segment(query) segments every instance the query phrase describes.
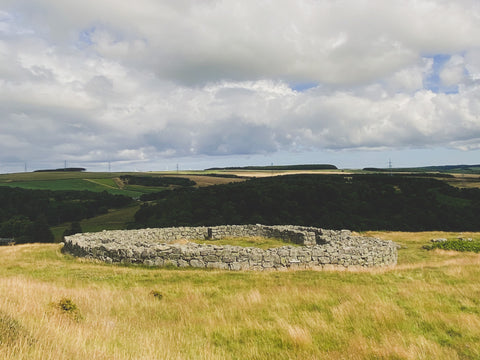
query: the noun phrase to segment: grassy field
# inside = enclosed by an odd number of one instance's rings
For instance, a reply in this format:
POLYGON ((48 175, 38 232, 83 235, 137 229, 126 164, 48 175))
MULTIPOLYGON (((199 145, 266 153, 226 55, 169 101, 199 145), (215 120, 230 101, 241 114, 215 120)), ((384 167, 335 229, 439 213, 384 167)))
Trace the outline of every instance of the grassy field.
MULTIPOLYGON (((80 223, 83 232, 96 232, 104 230, 121 230, 126 229, 128 223, 133 222, 135 213, 139 210, 140 206, 137 202, 124 208, 109 210, 108 214, 104 214, 91 218, 82 220, 80 223)), ((65 230, 70 227, 70 223, 65 223, 51 228, 53 234, 56 242, 62 241, 62 237, 65 230)))
POLYGON ((446 182, 450 185, 462 188, 480 188, 480 176, 478 175, 454 175, 456 176, 452 179, 447 179, 446 182))
MULTIPOLYGON (((216 185, 242 181, 250 177, 265 177, 298 174, 338 174, 365 173, 360 170, 334 170, 294 171, 254 171, 240 170, 234 171, 228 170, 216 171, 163 172, 130 173, 88 172, 52 172, 0 174, 0 186, 11 186, 29 189, 70 190, 107 191, 114 194, 121 194, 133 197, 138 197, 145 193, 164 190, 166 188, 151 187, 132 185, 121 186, 118 178, 122 175, 161 176, 185 177, 196 182, 198 187, 216 185), (209 174, 216 175, 235 175, 245 178, 233 178, 214 176, 208 176, 209 174)), ((457 175, 450 179, 438 178, 453 186, 467 188, 480 188, 480 177, 476 175, 457 175)))
POLYGON ((0 186, 5 186, 16 187, 35 190, 76 190, 81 191, 85 190, 89 191, 98 192, 106 191, 113 194, 124 195, 132 197, 138 197, 145 193, 165 190, 164 187, 125 186, 120 187, 118 183, 114 180, 116 178, 115 174, 106 177, 107 173, 72 173, 72 175, 66 175, 62 172, 60 173, 36 173, 0 175, 0 186), (79 175, 86 175, 80 178, 79 175))
POLYGON ((339 272, 333 271, 239 272, 180 269, 155 269, 109 265, 75 258, 61 254, 59 244, 46 245, 34 244, 0 248, 0 359, 299 359, 480 359, 480 254, 421 249, 430 239, 438 237, 453 238, 457 236, 479 238, 480 234, 375 232, 367 234, 397 241, 402 246, 399 252, 399 263, 395 268, 357 272, 339 272))
POLYGON ((110 193, 124 195, 136 198, 141 196, 142 194, 161 191, 167 189, 166 187, 143 186, 123 184, 119 178, 122 175, 157 176, 172 176, 189 178, 197 183, 197 187, 223 184, 238 181, 244 181, 244 179, 226 178, 212 176, 208 176, 208 173, 200 171, 191 173, 151 172, 145 173, 117 173, 95 172, 42 172, 6 174, 0 174, 0 186, 6 186, 37 190, 85 190, 97 192, 106 191, 110 193))

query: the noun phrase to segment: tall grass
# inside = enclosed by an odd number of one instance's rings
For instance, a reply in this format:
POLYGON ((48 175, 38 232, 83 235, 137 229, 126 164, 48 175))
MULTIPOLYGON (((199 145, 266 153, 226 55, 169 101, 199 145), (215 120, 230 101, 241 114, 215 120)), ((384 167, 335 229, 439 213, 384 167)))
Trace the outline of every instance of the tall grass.
POLYGON ((399 251, 399 265, 394 269, 381 269, 358 272, 314 271, 258 272, 233 272, 214 270, 156 269, 108 265, 75 258, 62 254, 58 245, 26 245, 0 248, 0 336, 2 336, 1 318, 8 319, 15 329, 0 346, 0 359, 311 359, 480 359, 480 254, 423 250, 421 246, 437 234, 389 233, 376 234, 384 237, 400 239, 403 246, 399 251), (72 317, 57 304, 67 298, 75 305, 80 316, 72 317))

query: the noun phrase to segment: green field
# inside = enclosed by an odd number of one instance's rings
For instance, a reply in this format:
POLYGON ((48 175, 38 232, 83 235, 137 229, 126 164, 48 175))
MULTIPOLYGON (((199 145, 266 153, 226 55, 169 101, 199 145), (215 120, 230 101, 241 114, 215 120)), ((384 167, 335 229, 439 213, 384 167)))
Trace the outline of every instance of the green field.
POLYGON ((13 182, 30 181, 47 180, 82 179, 95 179, 114 178, 126 173, 95 172, 62 172, 30 172, 20 173, 4 174, 0 174, 0 182, 13 182))
POLYGON ((98 192, 105 191, 114 194, 124 195, 137 198, 143 194, 165 190, 167 187, 133 185, 126 184, 119 187, 118 182, 120 176, 125 175, 152 176, 164 176, 185 177, 197 182, 197 186, 208 186, 218 184, 222 184, 235 181, 244 181, 241 179, 236 179, 208 176, 209 172, 199 171, 174 173, 176 172, 163 172, 133 173, 129 172, 121 173, 97 172, 61 172, 38 172, 6 174, 0 174, 0 186, 6 186, 37 190, 85 190, 98 192))
MULTIPOLYGON (((119 230, 126 229, 128 224, 134 221, 134 216, 141 206, 137 203, 126 207, 125 208, 109 210, 107 214, 100 215, 92 218, 81 220, 80 225, 83 232, 98 232, 104 230, 119 230)), ((55 238, 55 242, 61 242, 62 240, 63 233, 70 225, 70 223, 66 223, 51 228, 55 238)))
POLYGON ((7 246, 0 249, 0 359, 7 359, 328 359, 480 359, 480 254, 437 250, 429 251, 422 248, 432 237, 454 238, 458 236, 479 238, 480 234, 428 233, 380 233, 376 236, 395 240, 400 243, 399 264, 392 269, 345 272, 330 271, 234 272, 216 270, 166 269, 109 265, 63 255, 58 244, 7 246))
POLYGON ((0 186, 5 186, 16 187, 35 190, 77 190, 82 191, 84 190, 98 192, 106 191, 113 194, 124 195, 136 198, 145 193, 155 192, 165 190, 165 187, 148 187, 144 186, 130 185, 120 188, 114 179, 124 173, 78 173, 74 172, 70 173, 60 172, 47 172, 45 173, 30 173, 8 174, 0 175, 0 186))

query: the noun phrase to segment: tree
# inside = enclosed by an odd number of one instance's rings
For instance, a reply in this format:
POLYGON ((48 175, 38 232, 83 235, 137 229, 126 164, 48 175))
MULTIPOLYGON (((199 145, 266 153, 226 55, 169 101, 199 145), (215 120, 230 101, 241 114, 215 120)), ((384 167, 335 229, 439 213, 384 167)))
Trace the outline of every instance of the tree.
POLYGON ((82 233, 83 231, 79 222, 73 222, 70 224, 70 228, 68 228, 64 231, 63 236, 63 237, 73 235, 78 233, 82 233))
POLYGON ((33 222, 26 217, 25 216, 17 215, 4 222, 0 223, 0 237, 5 237, 14 238, 16 243, 23 243, 30 242, 32 237, 33 231, 33 222))
POLYGON ((46 243, 55 241, 54 240, 54 236, 49 227, 47 221, 46 217, 43 213, 37 217, 33 224, 33 228, 32 241, 35 242, 46 243))

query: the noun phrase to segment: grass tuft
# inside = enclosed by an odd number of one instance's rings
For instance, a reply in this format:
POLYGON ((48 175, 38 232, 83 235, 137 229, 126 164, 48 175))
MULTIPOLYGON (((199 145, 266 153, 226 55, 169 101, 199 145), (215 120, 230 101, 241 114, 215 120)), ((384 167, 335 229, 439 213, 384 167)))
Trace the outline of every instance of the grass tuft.
POLYGON ((164 297, 163 296, 159 291, 155 290, 151 290, 150 293, 151 296, 154 296, 152 297, 158 300, 160 300, 164 297))
POLYGON ((58 302, 51 304, 55 307, 63 314, 67 315, 76 321, 78 321, 82 319, 79 308, 78 307, 70 298, 63 297, 58 302))
MULTIPOLYGON (((33 340, 24 327, 19 321, 6 313, 0 310, 0 349, 10 347, 14 347, 20 343, 28 347, 33 344, 33 340)), ((0 353, 1 356, 1 350, 0 353)))
POLYGON ((10 316, 4 313, 0 312, 0 345, 14 342, 17 338, 18 339, 22 331, 22 328, 19 322, 10 316))

